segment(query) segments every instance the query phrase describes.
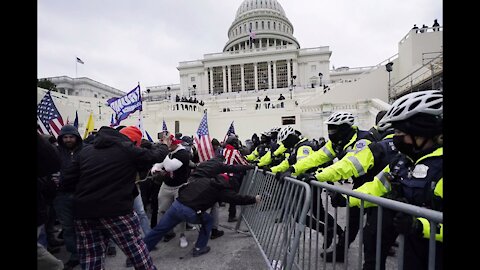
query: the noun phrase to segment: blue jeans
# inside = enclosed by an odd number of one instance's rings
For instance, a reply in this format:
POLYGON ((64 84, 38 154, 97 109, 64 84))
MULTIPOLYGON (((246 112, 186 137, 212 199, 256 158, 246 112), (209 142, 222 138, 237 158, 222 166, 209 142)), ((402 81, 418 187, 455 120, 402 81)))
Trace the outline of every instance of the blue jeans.
POLYGON ((206 246, 211 233, 213 221, 211 215, 205 212, 201 216, 202 221, 194 210, 184 205, 177 200, 175 200, 168 210, 162 217, 159 222, 144 239, 148 250, 151 251, 155 247, 158 242, 162 240, 163 236, 181 222, 187 222, 193 224, 202 224, 195 246, 197 248, 202 248, 206 246))
POLYGON ((150 222, 146 213, 144 209, 144 207, 141 196, 140 194, 135 198, 133 207, 140 221, 140 225, 142 229, 144 237, 145 236, 151 231, 150 225, 150 222))
POLYGON ((78 254, 76 244, 76 237, 73 216, 73 193, 67 193, 59 192, 55 198, 53 204, 59 220, 62 226, 63 230, 63 235, 65 246, 67 251, 71 253, 70 260, 78 260, 78 254))

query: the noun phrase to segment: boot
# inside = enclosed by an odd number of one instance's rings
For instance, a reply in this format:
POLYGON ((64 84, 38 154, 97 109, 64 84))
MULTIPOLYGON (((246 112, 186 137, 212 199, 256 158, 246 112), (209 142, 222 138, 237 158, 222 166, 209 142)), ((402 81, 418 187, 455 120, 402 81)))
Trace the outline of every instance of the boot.
MULTIPOLYGON (((328 228, 327 231, 327 235, 326 239, 324 236, 324 242, 323 247, 324 249, 328 249, 332 243, 333 241, 334 232, 334 228, 328 228)), ((338 225, 337 226, 337 231, 338 239, 344 239, 344 232, 342 228, 338 225)), ((323 230, 321 232, 323 235, 323 230)))
MULTIPOLYGON (((344 258, 345 252, 344 254, 345 248, 345 235, 343 231, 343 230, 340 231, 342 232, 338 234, 339 236, 337 244, 335 249, 336 251, 336 262, 344 262, 344 258)), ((326 262, 333 262, 333 250, 326 253, 326 262)), ((323 258, 324 253, 322 253, 319 255, 323 258)))
POLYGON ((216 229, 212 229, 212 230, 211 234, 210 239, 215 239, 224 235, 224 231, 216 229))

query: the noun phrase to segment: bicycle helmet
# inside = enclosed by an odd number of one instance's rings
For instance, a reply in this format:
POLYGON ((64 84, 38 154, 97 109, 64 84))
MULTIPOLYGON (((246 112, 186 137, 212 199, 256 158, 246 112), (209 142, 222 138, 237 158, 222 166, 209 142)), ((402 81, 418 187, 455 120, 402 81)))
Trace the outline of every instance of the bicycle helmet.
POLYGON ((413 135, 427 136, 431 136, 439 134, 443 125, 442 117, 443 111, 443 95, 441 91, 435 90, 427 90, 408 94, 396 100, 383 118, 379 121, 379 126, 384 126, 390 124, 395 128, 409 133, 413 135))
POLYGON ((285 140, 290 134, 295 134, 295 130, 290 126, 286 126, 282 128, 281 128, 280 132, 279 132, 277 137, 279 142, 281 142, 285 140))
POLYGON ((332 125, 340 125, 345 123, 351 126, 354 124, 354 117, 352 113, 348 112, 335 112, 331 114, 325 123, 325 124, 332 125))

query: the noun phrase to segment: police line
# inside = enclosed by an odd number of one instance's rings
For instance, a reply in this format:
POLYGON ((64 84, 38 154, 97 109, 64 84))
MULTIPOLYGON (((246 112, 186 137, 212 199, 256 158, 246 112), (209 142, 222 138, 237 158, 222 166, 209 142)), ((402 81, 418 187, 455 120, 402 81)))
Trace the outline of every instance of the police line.
MULTIPOLYGON (((430 221, 429 258, 429 269, 434 269, 435 259, 435 229, 436 225, 443 222, 443 213, 393 200, 357 192, 338 186, 316 181, 312 181, 308 184, 286 176, 284 183, 277 181, 271 172, 263 173, 257 169, 248 172, 243 181, 239 193, 245 195, 262 194, 262 203, 258 205, 241 207, 240 218, 236 225, 237 232, 243 220, 258 246, 266 263, 270 269, 320 269, 318 266, 319 262, 323 262, 323 269, 327 269, 325 259, 319 258, 319 252, 323 252, 325 258, 325 251, 319 243, 319 235, 310 224, 311 229, 306 231, 306 217, 312 207, 312 190, 322 191, 326 189, 330 192, 336 192, 347 195, 347 201, 349 196, 361 199, 360 212, 360 225, 358 239, 358 255, 355 268, 362 269, 363 234, 364 214, 364 200, 377 204, 378 214, 376 248, 376 269, 379 269, 382 221, 383 208, 405 213, 418 217, 423 217, 430 221)), ((403 269, 404 235, 399 235, 399 251, 397 265, 397 269, 403 269)), ((325 217, 329 211, 329 196, 322 192, 318 192, 322 195, 323 206, 326 210, 325 217)), ((346 257, 343 269, 348 269, 349 265, 348 258, 348 243, 344 244, 346 257)), ((334 221, 338 224, 337 213, 338 209, 334 207, 334 221)), ((345 209, 347 224, 350 207, 348 205, 345 209)), ((347 225, 345 239, 347 243, 349 230, 347 225)), ((336 234, 333 241, 333 251, 336 247, 336 234)), ((327 238, 327 223, 323 234, 327 238)), ((334 268, 336 263, 334 258, 333 263, 334 268)))

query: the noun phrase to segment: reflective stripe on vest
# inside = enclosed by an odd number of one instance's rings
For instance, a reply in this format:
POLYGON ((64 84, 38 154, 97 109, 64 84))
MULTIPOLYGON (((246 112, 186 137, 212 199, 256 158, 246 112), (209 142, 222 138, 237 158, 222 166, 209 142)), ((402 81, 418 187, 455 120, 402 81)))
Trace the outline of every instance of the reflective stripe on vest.
POLYGON ((331 159, 334 159, 334 157, 332 153, 330 152, 326 146, 324 146, 320 149, 331 159))
POLYGON ((387 191, 389 191, 391 190, 391 186, 389 181, 388 178, 388 173, 384 172, 380 172, 377 176, 377 177, 381 182, 383 184, 387 191))
POLYGON ((357 171, 359 176, 361 176, 365 174, 363 167, 359 161, 355 156, 350 156, 346 157, 352 162, 354 166, 357 171))

